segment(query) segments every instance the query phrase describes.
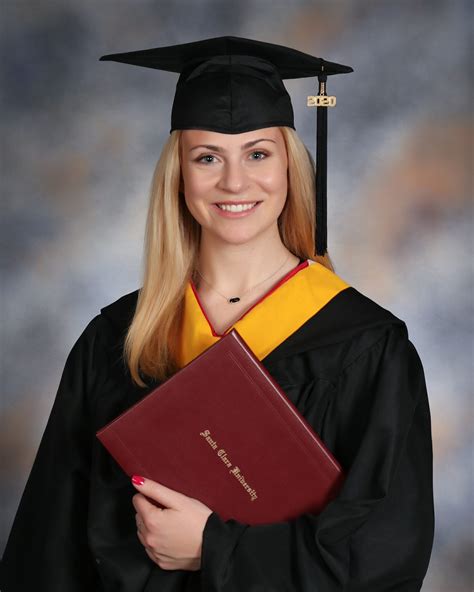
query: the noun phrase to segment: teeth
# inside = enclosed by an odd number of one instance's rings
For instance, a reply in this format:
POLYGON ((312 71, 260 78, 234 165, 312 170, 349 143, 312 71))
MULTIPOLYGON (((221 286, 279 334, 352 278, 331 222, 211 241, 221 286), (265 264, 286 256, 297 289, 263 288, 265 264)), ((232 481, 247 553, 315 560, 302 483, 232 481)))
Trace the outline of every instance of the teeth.
POLYGON ((255 206, 257 202, 252 203, 254 204, 250 204, 242 205, 244 204, 236 205, 229 205, 217 204, 219 208, 226 211, 235 212, 239 212, 251 209, 255 206))

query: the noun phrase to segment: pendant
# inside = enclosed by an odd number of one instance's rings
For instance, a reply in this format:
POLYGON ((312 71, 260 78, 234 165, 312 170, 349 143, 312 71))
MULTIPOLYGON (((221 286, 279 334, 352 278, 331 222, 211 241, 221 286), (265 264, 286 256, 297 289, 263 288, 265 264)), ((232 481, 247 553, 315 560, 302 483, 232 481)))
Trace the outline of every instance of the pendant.
POLYGON ((233 297, 228 300, 229 303, 235 303, 241 300, 240 299, 239 297, 233 297))

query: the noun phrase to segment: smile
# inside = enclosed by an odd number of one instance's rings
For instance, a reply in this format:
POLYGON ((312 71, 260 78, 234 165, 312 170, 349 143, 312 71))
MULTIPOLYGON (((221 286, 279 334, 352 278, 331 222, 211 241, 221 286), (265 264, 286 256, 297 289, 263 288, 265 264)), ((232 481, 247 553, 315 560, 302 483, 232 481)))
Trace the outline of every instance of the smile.
POLYGON ((260 201, 250 204, 229 205, 225 204, 213 204, 213 207, 215 207, 219 213, 221 215, 225 217, 240 217, 248 215, 252 212, 257 209, 261 202, 260 201))
POLYGON ((226 211, 241 211, 250 209, 255 206, 258 202, 254 202, 250 204, 219 204, 215 204, 222 209, 226 211))

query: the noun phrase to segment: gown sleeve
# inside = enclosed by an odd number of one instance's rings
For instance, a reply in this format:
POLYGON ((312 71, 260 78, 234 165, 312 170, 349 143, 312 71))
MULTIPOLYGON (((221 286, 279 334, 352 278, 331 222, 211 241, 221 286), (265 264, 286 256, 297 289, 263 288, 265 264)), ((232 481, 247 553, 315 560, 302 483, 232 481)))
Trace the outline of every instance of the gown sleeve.
POLYGON ((97 317, 90 322, 69 353, 50 415, 17 511, 2 560, 0 581, 2 592, 23 592, 27 590, 46 590, 50 592, 81 592, 99 589, 94 559, 90 554, 87 537, 88 500, 92 434, 87 395, 97 377, 95 354, 97 335, 97 317))
POLYGON ((428 567, 434 535, 431 418, 422 363, 404 325, 390 330, 343 368, 337 380, 337 391, 330 401, 324 423, 324 439, 333 442, 332 451, 345 470, 346 478, 338 495, 319 514, 307 513, 289 521, 257 525, 247 525, 231 519, 224 522, 215 511, 209 517, 203 533, 201 573, 202 588, 208 592, 395 592, 414 592, 420 590, 428 567))

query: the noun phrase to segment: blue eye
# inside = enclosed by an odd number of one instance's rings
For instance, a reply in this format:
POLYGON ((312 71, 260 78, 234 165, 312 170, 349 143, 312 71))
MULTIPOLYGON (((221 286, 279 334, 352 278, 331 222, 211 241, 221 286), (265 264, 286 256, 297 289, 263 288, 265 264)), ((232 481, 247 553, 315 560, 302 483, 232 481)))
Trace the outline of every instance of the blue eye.
MULTIPOLYGON (((252 155, 259 154, 263 155, 265 159, 265 157, 268 155, 264 152, 260 151, 256 151, 252 152, 252 155)), ((257 160, 262 160, 262 158, 258 158, 257 160)))
MULTIPOLYGON (((203 162, 203 159, 208 158, 214 158, 214 156, 212 155, 203 155, 205 156, 198 157, 197 162, 203 162)), ((210 162, 208 160, 207 163, 205 161, 204 164, 210 164, 210 162)))
MULTIPOLYGON (((214 155, 209 154, 200 156, 196 159, 196 162, 204 164, 211 164, 215 161, 209 160, 203 160, 206 159, 215 159, 214 155)), ((252 160, 262 160, 266 158, 268 154, 262 151, 253 151, 251 154, 252 156, 257 154, 263 156, 263 158, 258 158, 252 160)))

